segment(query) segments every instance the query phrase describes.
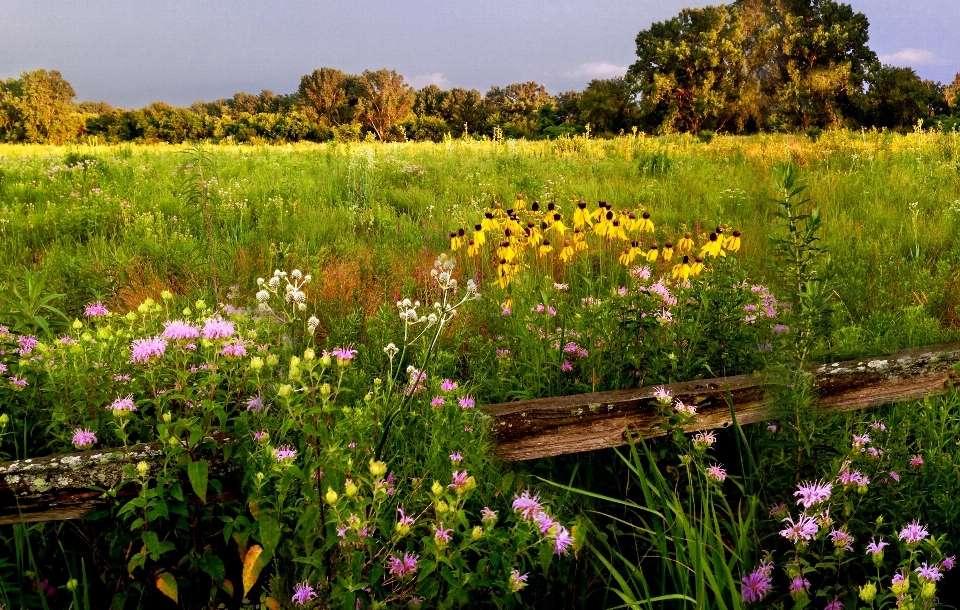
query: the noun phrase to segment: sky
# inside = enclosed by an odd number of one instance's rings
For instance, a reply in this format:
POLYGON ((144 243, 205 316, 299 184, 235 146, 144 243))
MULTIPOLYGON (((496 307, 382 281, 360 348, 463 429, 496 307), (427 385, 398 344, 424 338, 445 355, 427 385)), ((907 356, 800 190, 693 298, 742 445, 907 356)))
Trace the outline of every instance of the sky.
MULTIPOLYGON (((491 86, 536 80, 553 93, 584 88, 590 80, 623 75, 635 58, 636 33, 678 13, 680 8, 718 3, 692 0, 487 0, 468 2, 464 0, 268 0, 57 0, 0 0, 0 78, 18 77, 21 72, 42 68, 58 70, 73 86, 80 100, 105 101, 117 107, 140 107, 159 100, 178 105, 233 96, 236 91, 293 93, 301 76, 325 65, 351 73, 386 67, 397 71, 417 88, 433 83, 443 88, 464 87, 486 92, 491 86)), ((920 76, 949 83, 960 66, 960 0, 846 0, 868 16, 870 45, 884 63, 913 67, 920 76)))

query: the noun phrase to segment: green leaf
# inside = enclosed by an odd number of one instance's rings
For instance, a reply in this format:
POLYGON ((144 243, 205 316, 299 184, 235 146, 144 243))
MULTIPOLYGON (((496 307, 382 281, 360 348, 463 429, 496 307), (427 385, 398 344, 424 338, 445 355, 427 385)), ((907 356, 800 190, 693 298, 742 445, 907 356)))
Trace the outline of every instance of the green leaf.
POLYGON ((266 550, 272 553, 279 544, 280 536, 280 524, 274 516, 264 513, 258 521, 259 529, 259 537, 266 550))
POLYGON ((170 572, 163 572, 156 577, 156 587, 166 596, 178 604, 178 589, 175 577, 170 572))
POLYGON ((188 465, 188 476, 194 492, 199 498, 202 503, 206 503, 207 488, 208 484, 209 464, 206 460, 202 460, 195 462, 191 461, 188 465))

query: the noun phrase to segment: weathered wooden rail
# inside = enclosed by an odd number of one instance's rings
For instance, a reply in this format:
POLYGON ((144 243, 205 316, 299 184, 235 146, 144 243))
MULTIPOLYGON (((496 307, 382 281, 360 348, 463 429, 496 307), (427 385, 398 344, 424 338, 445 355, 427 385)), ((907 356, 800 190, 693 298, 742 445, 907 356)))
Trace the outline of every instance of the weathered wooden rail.
MULTIPOLYGON (((649 438, 662 435, 652 387, 514 402, 482 408, 492 419, 498 457, 505 461, 518 461, 620 446, 628 442, 628 434, 649 438)), ((164 453, 158 443, 134 446, 129 458, 120 450, 112 449, 59 455, 0 464, 0 524, 78 518, 111 499, 95 489, 112 489, 122 484, 122 466, 130 459, 157 465, 164 453)), ((960 359, 960 343, 905 350, 890 356, 819 365, 812 369, 819 408, 828 411, 844 411, 911 400, 946 393, 959 380, 952 368, 960 359)), ((664 385, 675 398, 698 407, 697 419, 689 430, 717 429, 732 424, 732 410, 740 424, 774 420, 781 416, 769 395, 767 380, 756 374, 664 385)))

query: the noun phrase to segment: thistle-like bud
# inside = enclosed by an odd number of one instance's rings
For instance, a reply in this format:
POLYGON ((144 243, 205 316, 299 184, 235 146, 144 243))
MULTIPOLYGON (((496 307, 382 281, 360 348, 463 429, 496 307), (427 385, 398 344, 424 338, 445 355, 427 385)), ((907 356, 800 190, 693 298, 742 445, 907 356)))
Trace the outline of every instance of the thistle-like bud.
POLYGON ((372 457, 369 462, 369 470, 371 475, 376 479, 382 478, 386 474, 387 466, 385 462, 381 461, 375 461, 372 457))
POLYGON ((138 474, 141 478, 146 476, 149 470, 149 465, 144 461, 140 461, 136 466, 138 474))
POLYGON ((260 371, 264 365, 264 361, 262 357, 255 356, 250 359, 249 364, 250 369, 255 372, 260 371))
POLYGON ((351 480, 346 481, 345 489, 346 495, 351 498, 356 496, 359 490, 358 486, 351 480))
POLYGON ((328 487, 328 489, 325 495, 325 500, 331 505, 335 505, 337 502, 339 497, 337 493, 332 487, 328 487))
POLYGON ((278 395, 283 398, 286 398, 290 396, 292 392, 292 386, 289 384, 282 384, 278 389, 278 395))
POLYGON ((877 588, 874 583, 870 582, 860 587, 859 594, 860 599, 865 603, 869 604, 873 601, 875 597, 877 592, 877 588))
POLYGON ((82 328, 83 324, 79 319, 75 319, 75 320, 72 325, 73 330, 78 330, 82 328))
POLYGON ((439 481, 435 481, 430 489, 435 496, 439 496, 443 494, 444 488, 439 481))

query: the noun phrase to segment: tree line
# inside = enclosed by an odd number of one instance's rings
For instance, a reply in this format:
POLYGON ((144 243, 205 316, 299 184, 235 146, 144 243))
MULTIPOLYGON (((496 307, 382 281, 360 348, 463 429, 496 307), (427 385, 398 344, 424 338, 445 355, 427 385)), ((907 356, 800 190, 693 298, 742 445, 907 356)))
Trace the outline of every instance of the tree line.
POLYGON ((36 70, 0 82, 0 141, 62 144, 82 138, 105 142, 180 142, 198 140, 238 142, 441 140, 446 137, 549 138, 586 133, 603 136, 638 130, 648 133, 701 132, 750 133, 763 131, 814 132, 822 129, 872 127, 904 130, 913 128, 921 119, 948 129, 960 125, 960 73, 950 85, 921 79, 912 69, 882 65, 868 45, 868 19, 848 5, 831 0, 737 0, 731 4, 686 10, 637 34, 637 60, 622 78, 592 80, 584 90, 551 95, 536 81, 493 87, 483 95, 476 89, 425 87, 416 91, 395 71, 386 69, 350 74, 326 66, 303 76, 295 93, 236 93, 233 97, 179 107, 158 101, 139 109, 115 108, 104 102, 75 102, 75 91, 58 71, 36 70))

